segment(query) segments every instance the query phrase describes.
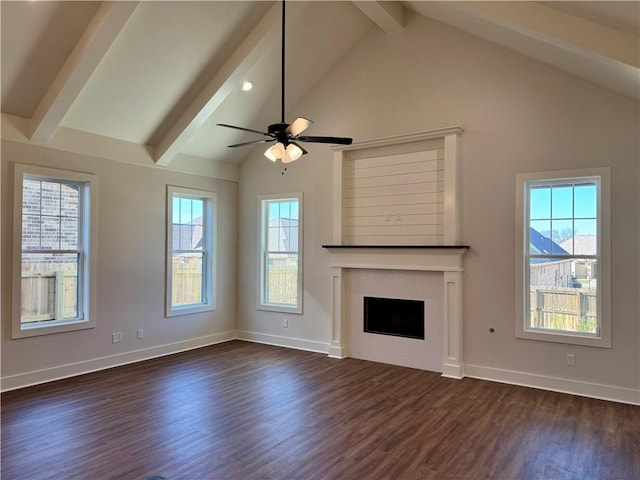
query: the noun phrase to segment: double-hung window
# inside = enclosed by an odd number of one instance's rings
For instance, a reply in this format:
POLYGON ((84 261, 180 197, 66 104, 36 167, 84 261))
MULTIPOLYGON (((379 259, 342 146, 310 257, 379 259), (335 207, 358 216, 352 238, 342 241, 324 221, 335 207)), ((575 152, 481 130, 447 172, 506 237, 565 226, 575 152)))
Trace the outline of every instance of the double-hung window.
POLYGON ((518 295, 516 334, 522 338, 605 347, 611 347, 609 276, 609 168, 598 168, 574 171, 517 175, 517 207, 516 282, 518 295))
POLYGON ((95 327, 95 277, 96 235, 95 220, 97 179, 95 175, 26 165, 16 165, 14 173, 14 199, 13 306, 12 339, 95 327))
POLYGON ((302 218, 303 206, 301 193, 284 195, 261 196, 259 200, 260 222, 260 270, 259 309, 296 313, 302 313, 302 218))
POLYGON ((211 310, 215 310, 215 244, 214 237, 216 193, 172 186, 167 186, 167 238, 166 313, 167 317, 211 310))

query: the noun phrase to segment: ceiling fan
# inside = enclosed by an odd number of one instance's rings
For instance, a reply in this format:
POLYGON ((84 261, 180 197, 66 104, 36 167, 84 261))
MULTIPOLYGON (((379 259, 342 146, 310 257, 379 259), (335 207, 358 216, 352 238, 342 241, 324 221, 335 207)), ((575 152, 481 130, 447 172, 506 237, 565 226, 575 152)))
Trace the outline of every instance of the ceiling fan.
POLYGON ((228 147, 239 147, 262 143, 276 143, 267 149, 264 154, 268 158, 273 161, 281 160, 284 164, 293 162, 308 152, 297 142, 322 143, 348 145, 352 144, 352 138, 321 136, 301 136, 300 134, 314 122, 302 117, 297 118, 290 124, 285 123, 285 5, 286 1, 282 0, 282 34, 281 57, 281 122, 269 125, 266 132, 232 125, 219 123, 218 126, 259 134, 269 138, 249 141, 231 145, 228 147))

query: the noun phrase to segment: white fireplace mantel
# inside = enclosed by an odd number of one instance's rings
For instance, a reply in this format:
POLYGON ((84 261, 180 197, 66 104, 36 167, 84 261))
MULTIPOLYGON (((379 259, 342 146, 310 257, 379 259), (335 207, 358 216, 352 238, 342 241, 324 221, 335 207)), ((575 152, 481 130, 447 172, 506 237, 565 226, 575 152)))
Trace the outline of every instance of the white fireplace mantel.
POLYGON ((361 246, 323 245, 330 253, 332 296, 332 307, 331 342, 329 356, 336 358, 348 358, 348 346, 345 341, 345 334, 343 269, 406 270, 434 272, 443 272, 443 345, 442 376, 461 379, 464 375, 462 351, 463 332, 462 327, 462 263, 464 254, 468 251, 469 246, 361 246))
MULTIPOLYGON (((464 377, 463 364, 462 282, 463 258, 469 247, 460 244, 460 225, 458 189, 459 139, 464 130, 456 126, 428 131, 358 142, 351 145, 334 147, 333 191, 333 245, 323 245, 330 253, 332 306, 331 341, 329 356, 337 358, 349 357, 349 342, 345 335, 347 321, 344 317, 346 296, 343 272, 349 269, 365 269, 383 271, 409 271, 442 272, 444 285, 442 302, 443 314, 442 374, 447 377, 460 378, 464 377), (433 151, 433 145, 426 142, 441 142, 442 147, 442 238, 429 245, 414 245, 414 240, 393 231, 402 223, 402 212, 398 210, 395 222, 388 221, 390 207, 385 204, 365 204, 373 207, 365 216, 379 231, 359 237, 375 239, 397 238, 397 245, 363 245, 357 236, 345 234, 343 224, 345 217, 343 210, 345 199, 345 165, 358 159, 357 151, 377 160, 385 157, 385 173, 377 172, 372 176, 379 177, 396 173, 387 168, 394 163, 387 160, 411 152, 433 151)), ((387 195, 402 195, 396 191, 387 190, 387 195)), ((363 177, 369 187, 373 185, 368 177, 363 177)), ((424 223, 425 232, 432 225, 424 223)), ((381 165, 374 162, 368 167, 381 165)), ((381 182, 380 187, 384 189, 386 184, 381 182)), ((419 205, 408 204, 413 208, 419 205)))

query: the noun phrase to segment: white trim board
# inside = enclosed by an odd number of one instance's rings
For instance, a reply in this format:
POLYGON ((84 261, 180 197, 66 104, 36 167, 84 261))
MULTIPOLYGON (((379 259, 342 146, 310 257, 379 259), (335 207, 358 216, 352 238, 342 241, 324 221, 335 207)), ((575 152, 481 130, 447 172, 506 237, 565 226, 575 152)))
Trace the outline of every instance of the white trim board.
POLYGON ((168 344, 137 350, 126 352, 74 363, 8 376, 2 377, 0 391, 4 392, 17 389, 54 381, 147 360, 229 341, 236 339, 235 330, 220 333, 168 344))
POLYGON ((241 331, 237 331, 237 339, 250 342, 294 349, 318 353, 328 354, 330 345, 326 343, 291 337, 287 337, 256 332, 241 331))
MULTIPOLYGON (((244 331, 230 331, 159 346, 113 355, 76 363, 4 377, 1 380, 2 386, 0 391, 4 392, 107 369, 182 352, 234 340, 240 340, 325 354, 329 353, 330 345, 322 342, 244 331)), ((464 368, 464 376, 471 378, 570 394, 634 405, 640 405, 640 390, 630 389, 520 372, 466 364, 464 368)))
POLYGON ((568 379, 488 367, 464 364, 464 376, 477 379, 545 390, 628 404, 635 405, 640 405, 640 389, 631 389, 568 379))

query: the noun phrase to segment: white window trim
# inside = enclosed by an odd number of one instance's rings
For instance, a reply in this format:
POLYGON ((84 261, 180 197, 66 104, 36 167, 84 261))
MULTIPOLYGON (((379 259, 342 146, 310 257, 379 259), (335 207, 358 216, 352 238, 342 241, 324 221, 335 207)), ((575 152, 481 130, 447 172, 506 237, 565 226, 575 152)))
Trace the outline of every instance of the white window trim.
POLYGON ((611 295, 610 268, 611 264, 610 247, 610 166, 585 169, 516 174, 515 225, 516 223, 515 264, 516 311, 516 338, 607 348, 611 348, 611 295), (598 232, 599 250, 598 317, 600 324, 600 334, 596 336, 564 332, 531 330, 526 327, 528 313, 525 287, 529 284, 526 280, 527 270, 525 264, 525 249, 530 248, 526 244, 528 237, 525 232, 525 221, 528 217, 527 185, 541 181, 552 181, 574 180, 582 178, 599 178, 598 199, 598 232))
POLYGON ((303 314, 303 223, 304 219, 303 206, 303 192, 296 192, 294 193, 283 194, 261 195, 258 198, 258 262, 259 276, 257 307, 258 310, 294 314, 303 314), (298 202, 299 216, 298 221, 298 278, 297 293, 298 303, 294 306, 290 306, 282 304, 269 304, 264 301, 265 286, 266 252, 266 226, 267 216, 264 207, 264 200, 279 200, 284 201, 290 199, 296 199, 298 202))
POLYGON ((97 204, 98 176, 93 174, 22 164, 16 164, 14 168, 13 223, 12 282, 12 329, 11 338, 15 339, 94 328, 96 324, 96 311, 97 277, 96 273, 97 257, 97 204), (83 205, 81 223, 81 240, 84 257, 80 264, 82 269, 82 283, 79 288, 78 308, 83 310, 83 319, 67 319, 26 326, 21 325, 22 218, 23 180, 26 175, 56 181, 71 181, 84 183, 81 201, 83 205))
POLYGON ((165 300, 165 317, 171 317, 216 310, 216 250, 217 242, 213 236, 217 236, 217 192, 167 185, 166 210, 166 277, 165 300), (205 303, 200 304, 174 307, 171 302, 172 298, 172 265, 173 243, 173 198, 175 194, 200 199, 207 199, 203 213, 203 229, 205 258, 204 269, 205 267, 204 286, 205 303))

